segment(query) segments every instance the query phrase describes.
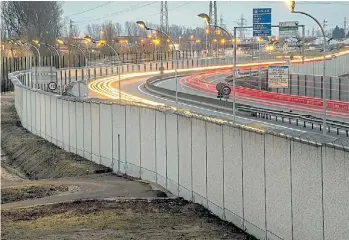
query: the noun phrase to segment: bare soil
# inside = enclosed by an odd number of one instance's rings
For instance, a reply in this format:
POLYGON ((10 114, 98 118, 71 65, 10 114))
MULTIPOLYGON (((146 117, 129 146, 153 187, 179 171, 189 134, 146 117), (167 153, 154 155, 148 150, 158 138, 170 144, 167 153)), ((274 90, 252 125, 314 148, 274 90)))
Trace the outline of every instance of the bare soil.
POLYGON ((1 136, 2 164, 1 180, 2 184, 1 239, 14 240, 23 239, 62 240, 74 239, 83 240, 147 239, 157 240, 170 239, 255 239, 233 225, 223 221, 198 204, 191 203, 180 198, 168 198, 166 193, 160 190, 156 190, 147 183, 130 178, 117 176, 110 173, 111 169, 93 163, 74 154, 68 153, 43 139, 32 134, 21 126, 14 107, 13 93, 7 93, 1 97, 1 116, 2 132, 1 136), (79 191, 66 191, 68 186, 79 186, 79 191))
POLYGON ((67 192, 69 190, 69 186, 65 185, 42 185, 38 186, 34 185, 28 185, 30 186, 20 187, 14 187, 2 188, 1 191, 1 203, 4 204, 12 202, 20 201, 30 199, 41 198, 54 195, 59 194, 63 192, 67 192))
POLYGON ((3 239, 44 239, 48 240, 59 239, 82 239, 86 240, 101 239, 152 239, 156 240, 171 239, 249 239, 243 232, 232 225, 225 222, 212 215, 206 210, 198 204, 189 203, 181 199, 165 199, 161 200, 146 201, 134 200, 117 202, 113 201, 87 201, 58 204, 7 211, 1 213, 2 221, 3 239))

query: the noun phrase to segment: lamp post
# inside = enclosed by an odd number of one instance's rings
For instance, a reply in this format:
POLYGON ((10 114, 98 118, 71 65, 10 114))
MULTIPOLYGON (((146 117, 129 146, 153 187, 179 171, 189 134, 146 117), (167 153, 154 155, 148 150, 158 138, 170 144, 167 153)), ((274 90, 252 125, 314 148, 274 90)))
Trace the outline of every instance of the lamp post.
MULTIPOLYGON (((30 54, 28 53, 31 53, 35 58, 35 55, 33 51, 27 46, 21 43, 17 42, 17 40, 15 39, 9 39, 8 42, 12 45, 19 46, 17 47, 22 47, 26 50, 27 54, 27 56, 26 56, 28 60, 27 62, 28 64, 26 67, 28 66, 28 68, 32 66, 32 62, 30 58, 29 59, 30 54), (30 64, 29 62, 30 60, 30 64)), ((36 68, 35 70, 35 75, 37 79, 36 72, 36 68)))
MULTIPOLYGON (((87 67, 87 58, 85 54, 81 48, 79 46, 71 44, 66 43, 65 44, 62 40, 58 40, 58 42, 62 43, 63 42, 63 45, 74 47, 78 49, 83 55, 85 59, 85 67, 87 67)), ((88 98, 88 78, 86 77, 85 83, 86 85, 86 92, 88 98)), ((79 86, 79 97, 81 96, 80 87, 80 83, 79 86)), ((86 70, 86 74, 87 76, 87 71, 86 70)))
MULTIPOLYGON (((168 37, 168 38, 171 42, 173 46, 174 51, 175 49, 175 45, 173 41, 168 34, 162 31, 157 29, 153 29, 146 26, 146 24, 142 21, 138 21, 135 23, 141 27, 147 30, 154 31, 161 33, 168 37)), ((175 73, 176 89, 176 102, 178 105, 178 88, 177 71, 177 67, 178 63, 177 54, 175 54, 175 73)))
MULTIPOLYGON (((47 46, 44 44, 42 45, 45 47, 49 50, 50 54, 50 75, 51 73, 50 78, 52 82, 52 74, 53 76, 52 72, 53 74, 52 70, 53 58, 52 60, 53 54, 53 53, 51 49, 47 46)), ((38 45, 39 48, 41 45, 39 41, 40 40, 32 40, 33 42, 34 43, 38 45)))
MULTIPOLYGON (((29 43, 25 42, 23 42, 19 40, 18 42, 24 46, 26 46, 29 51, 31 51, 30 47, 34 47, 38 54, 38 65, 40 68, 41 64, 41 57, 39 49, 33 45, 29 43)), ((38 82, 37 69, 37 65, 35 68, 36 82, 36 86, 38 86, 38 82)))
POLYGON ((121 60, 119 55, 116 51, 111 45, 106 42, 102 42, 101 40, 97 40, 93 39, 89 36, 86 36, 83 38, 91 40, 94 43, 101 42, 104 46, 108 46, 114 53, 118 58, 118 74, 119 82, 118 80, 119 96, 119 101, 121 101, 121 60))
POLYGON ((301 11, 295 11, 295 1, 289 1, 289 5, 291 9, 291 13, 296 13, 308 16, 309 17, 315 21, 318 25, 322 33, 323 37, 323 47, 324 51, 323 62, 323 105, 323 135, 326 135, 326 131, 327 129, 326 125, 327 111, 327 104, 326 87, 325 83, 326 63, 326 36, 323 28, 319 21, 315 18, 309 14, 301 11))
POLYGON ((236 103, 235 105, 236 99, 236 92, 235 85, 236 87, 235 80, 235 76, 234 72, 236 68, 236 32, 236 28, 234 28, 234 37, 231 35, 229 31, 224 28, 217 25, 211 24, 211 20, 209 16, 207 14, 203 13, 202 13, 198 15, 198 16, 205 20, 209 26, 212 26, 220 29, 228 34, 231 39, 234 38, 234 57, 233 76, 233 115, 233 122, 235 125, 236 119, 236 103))

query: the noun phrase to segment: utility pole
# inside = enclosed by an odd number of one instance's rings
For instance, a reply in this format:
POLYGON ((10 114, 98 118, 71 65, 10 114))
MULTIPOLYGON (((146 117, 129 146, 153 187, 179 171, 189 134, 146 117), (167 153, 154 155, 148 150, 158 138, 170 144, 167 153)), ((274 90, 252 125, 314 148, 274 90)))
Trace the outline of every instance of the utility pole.
MULTIPOLYGON (((160 29, 161 31, 167 33, 165 34, 169 34, 168 19, 168 6, 167 1, 161 1, 160 4, 160 29)), ((161 35, 160 38, 161 43, 160 48, 160 55, 166 49, 166 47, 167 39, 163 36, 165 35, 161 35)), ((160 56, 160 59, 162 63, 162 56, 160 56)))
POLYGON ((71 40, 72 36, 73 22, 71 19, 70 19, 69 22, 69 37, 71 40))
POLYGON ((242 39, 246 38, 245 37, 245 29, 242 27, 245 27, 247 23, 247 20, 245 19, 243 14, 242 13, 240 17, 237 22, 236 20, 235 23, 237 23, 239 28, 239 37, 242 39))
POLYGON ((345 16, 344 21, 344 31, 346 35, 347 33, 347 19, 345 16))
MULTIPOLYGON (((213 24, 217 25, 218 18, 217 11, 217 2, 215 1, 210 1, 209 4, 209 16, 211 20, 211 23, 215 23, 213 24)), ((209 42, 209 47, 211 54, 213 54, 212 47, 212 33, 213 29, 209 28, 210 30, 208 42, 209 42)))

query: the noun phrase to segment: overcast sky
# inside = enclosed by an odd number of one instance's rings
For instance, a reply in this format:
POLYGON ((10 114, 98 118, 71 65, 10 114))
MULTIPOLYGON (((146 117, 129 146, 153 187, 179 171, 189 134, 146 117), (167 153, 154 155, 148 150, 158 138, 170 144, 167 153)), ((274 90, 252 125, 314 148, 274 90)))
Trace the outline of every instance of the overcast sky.
MULTIPOLYGON (((88 23, 101 23, 107 20, 120 23, 123 25, 125 21, 134 21, 141 20, 158 24, 160 23, 160 2, 150 1, 116 1, 112 2, 94 1, 72 1, 63 3, 64 15, 72 19, 79 28, 82 35, 85 31, 88 23)), ((291 14, 284 2, 240 1, 232 1, 222 2, 218 1, 217 4, 218 17, 223 16, 224 23, 230 31, 236 25, 242 13, 247 22, 247 26, 252 24, 252 14, 253 8, 263 8, 268 7, 272 8, 272 24, 277 24, 283 21, 298 21, 302 24, 306 24, 306 32, 309 26, 311 34, 311 30, 316 22, 305 16, 297 14, 291 14)), ((328 28, 333 28, 336 24, 343 28, 344 22, 344 18, 347 17, 347 30, 349 27, 349 1, 337 2, 316 2, 312 1, 306 2, 297 2, 296 10, 307 12, 316 18, 322 23, 325 18, 328 23, 328 28)), ((209 8, 209 1, 168 1, 168 11, 169 24, 181 25, 193 28, 204 25, 203 21, 196 15, 203 12, 208 14, 209 8)), ((277 30, 272 32, 276 34, 277 30)))

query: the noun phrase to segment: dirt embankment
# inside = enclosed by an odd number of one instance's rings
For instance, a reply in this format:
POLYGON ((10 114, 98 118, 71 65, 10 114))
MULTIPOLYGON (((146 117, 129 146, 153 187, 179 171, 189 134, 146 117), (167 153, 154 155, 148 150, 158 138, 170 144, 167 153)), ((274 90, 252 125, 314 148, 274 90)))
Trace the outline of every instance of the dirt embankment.
POLYGON ((8 156, 6 163, 8 165, 23 172, 30 179, 41 179, 79 176, 97 173, 111 172, 111 169, 94 163, 72 153, 68 153, 49 142, 39 137, 32 134, 22 127, 14 106, 14 101, 13 94, 8 93, 1 95, 1 147, 8 156))
POLYGON ((255 239, 231 224, 223 221, 198 204, 191 203, 180 198, 168 198, 166 194, 145 183, 127 178, 119 177, 109 173, 101 174, 96 173, 111 172, 108 168, 101 166, 58 148, 45 140, 30 133, 22 127, 16 114, 12 94, 6 94, 1 97, 2 110, 1 115, 2 132, 1 139, 2 149, 8 156, 4 156, 2 151, 2 203, 1 220, 2 225, 1 238, 9 240, 25 239, 32 240, 40 239, 51 240, 63 239, 90 240, 104 239, 108 240, 123 239, 152 239, 156 240, 171 239, 215 239, 250 240, 255 239), (72 185, 75 190, 68 190, 72 185), (25 178, 42 180, 29 180, 25 178))

